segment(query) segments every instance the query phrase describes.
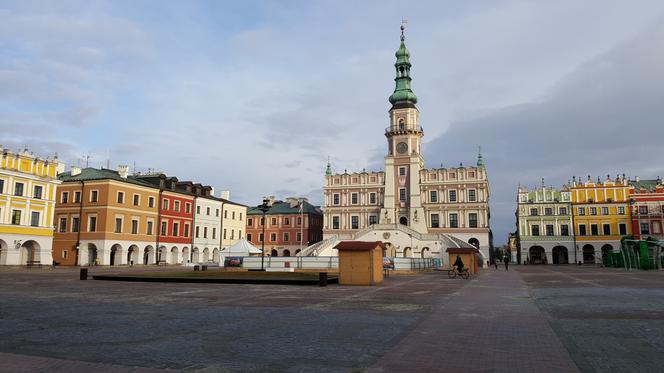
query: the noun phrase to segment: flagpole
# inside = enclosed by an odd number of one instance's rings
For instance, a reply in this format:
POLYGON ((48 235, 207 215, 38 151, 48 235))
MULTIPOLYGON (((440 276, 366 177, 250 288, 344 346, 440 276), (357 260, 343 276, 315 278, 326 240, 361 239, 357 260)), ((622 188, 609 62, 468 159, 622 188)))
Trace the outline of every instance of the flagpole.
POLYGON ((300 205, 301 221, 301 225, 300 248, 300 252, 302 252, 303 248, 303 238, 304 240, 303 233, 303 229, 304 223, 303 214, 304 208, 303 203, 304 203, 303 199, 300 199, 300 205))

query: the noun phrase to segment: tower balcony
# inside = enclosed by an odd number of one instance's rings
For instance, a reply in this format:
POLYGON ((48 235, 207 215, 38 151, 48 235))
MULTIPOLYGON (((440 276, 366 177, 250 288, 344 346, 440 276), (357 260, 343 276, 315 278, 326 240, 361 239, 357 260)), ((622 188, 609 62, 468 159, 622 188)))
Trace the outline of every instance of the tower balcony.
POLYGON ((391 136, 401 134, 416 134, 423 135, 423 129, 421 126, 403 125, 395 125, 393 126, 389 126, 385 128, 385 136, 391 136))

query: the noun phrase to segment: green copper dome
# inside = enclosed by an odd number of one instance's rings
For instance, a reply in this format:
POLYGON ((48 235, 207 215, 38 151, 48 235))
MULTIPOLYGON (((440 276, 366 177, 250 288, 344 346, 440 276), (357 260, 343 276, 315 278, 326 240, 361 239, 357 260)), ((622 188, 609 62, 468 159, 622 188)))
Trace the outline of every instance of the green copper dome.
POLYGON ((405 38, 402 31, 400 47, 395 54, 396 59, 395 68, 396 68, 395 89, 393 93, 389 98, 389 102, 394 106, 399 105, 414 106, 417 102, 417 97, 411 89, 411 84, 410 69, 412 65, 409 60, 410 54, 405 45, 405 38))

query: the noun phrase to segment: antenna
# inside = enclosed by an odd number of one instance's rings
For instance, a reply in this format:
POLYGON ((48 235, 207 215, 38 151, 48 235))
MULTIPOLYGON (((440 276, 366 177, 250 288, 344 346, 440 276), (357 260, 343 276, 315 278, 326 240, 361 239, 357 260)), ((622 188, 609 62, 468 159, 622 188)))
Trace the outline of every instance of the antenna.
POLYGON ((86 168, 90 167, 89 166, 89 159, 93 157, 92 156, 88 154, 87 153, 84 157, 86 161, 86 168))

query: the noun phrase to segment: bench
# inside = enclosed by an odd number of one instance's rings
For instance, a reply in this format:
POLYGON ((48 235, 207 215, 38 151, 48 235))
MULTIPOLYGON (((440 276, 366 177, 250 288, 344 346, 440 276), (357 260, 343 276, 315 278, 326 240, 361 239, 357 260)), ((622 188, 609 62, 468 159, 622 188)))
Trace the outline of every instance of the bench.
POLYGON ((41 268, 42 266, 41 262, 37 260, 28 260, 26 263, 26 264, 28 268, 37 267, 41 268))

